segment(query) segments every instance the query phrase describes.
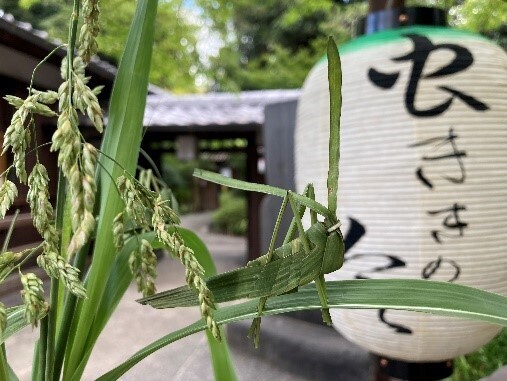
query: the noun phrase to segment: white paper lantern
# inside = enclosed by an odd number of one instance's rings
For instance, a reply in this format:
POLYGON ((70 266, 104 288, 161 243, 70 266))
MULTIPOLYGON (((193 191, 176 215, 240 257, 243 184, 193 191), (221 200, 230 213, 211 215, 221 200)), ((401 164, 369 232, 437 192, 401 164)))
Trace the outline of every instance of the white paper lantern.
MULTIPOLYGON (((507 295, 507 57, 503 50, 488 40, 476 35, 441 27, 406 27, 359 38, 340 48, 343 71, 343 97, 339 194, 339 213, 348 249, 344 266, 338 272, 329 275, 328 280, 363 278, 419 278, 455 282, 507 295)), ((412 312, 367 310, 332 310, 334 325, 344 336, 377 354, 405 361, 440 361, 470 352, 486 343, 500 331, 499 326, 412 312)), ((315 182, 318 200, 325 204, 328 157, 329 100, 327 78, 327 63, 324 59, 314 67, 304 85, 299 105, 295 142, 297 188, 300 192, 308 182, 315 182)))

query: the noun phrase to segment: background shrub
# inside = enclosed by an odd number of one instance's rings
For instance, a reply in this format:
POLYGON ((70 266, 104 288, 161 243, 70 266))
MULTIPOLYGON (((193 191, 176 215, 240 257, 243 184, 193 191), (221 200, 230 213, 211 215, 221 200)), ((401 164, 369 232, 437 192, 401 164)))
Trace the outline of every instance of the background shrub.
POLYGON ((247 203, 245 197, 238 192, 225 191, 221 193, 219 200, 220 207, 213 213, 211 227, 212 231, 235 235, 245 235, 248 227, 247 216, 247 203))

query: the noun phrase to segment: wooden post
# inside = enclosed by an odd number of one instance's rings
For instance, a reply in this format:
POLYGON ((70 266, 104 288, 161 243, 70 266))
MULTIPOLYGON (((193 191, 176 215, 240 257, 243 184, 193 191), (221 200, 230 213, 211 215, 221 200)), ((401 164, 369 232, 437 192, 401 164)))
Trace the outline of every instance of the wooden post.
MULTIPOLYGON (((247 192, 247 198, 248 233, 247 239, 248 247, 248 260, 253 260, 260 256, 260 241, 259 237, 260 225, 260 206, 262 198, 262 194, 255 192, 247 192)), ((259 156, 257 150, 257 144, 255 133, 248 136, 247 141, 247 157, 246 180, 250 182, 264 183, 263 176, 259 173, 257 168, 259 156)))
POLYGON ((369 13, 374 12, 390 8, 397 8, 404 7, 405 4, 405 0, 369 0, 369 13))

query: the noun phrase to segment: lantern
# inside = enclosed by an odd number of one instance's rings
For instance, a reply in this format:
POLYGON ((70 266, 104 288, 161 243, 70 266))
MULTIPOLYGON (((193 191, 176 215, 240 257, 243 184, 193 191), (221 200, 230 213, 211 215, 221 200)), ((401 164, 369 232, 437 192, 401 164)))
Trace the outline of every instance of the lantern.
MULTIPOLYGON (((339 193, 339 213, 347 249, 343 268, 328 276, 327 280, 389 278, 418 278, 459 283, 507 295, 507 68, 506 54, 500 47, 477 35, 441 27, 405 27, 360 37, 340 48, 343 73, 343 96, 339 193)), ((458 319, 404 311, 380 310, 337 310, 332 310, 334 325, 345 337, 374 353, 403 361, 421 362, 442 361, 473 351, 493 338, 501 330, 498 326, 458 319)), ((329 102, 326 61, 322 60, 312 69, 305 82, 299 104, 295 140, 296 187, 300 192, 309 181, 315 181, 318 201, 325 203, 328 154, 329 102)))

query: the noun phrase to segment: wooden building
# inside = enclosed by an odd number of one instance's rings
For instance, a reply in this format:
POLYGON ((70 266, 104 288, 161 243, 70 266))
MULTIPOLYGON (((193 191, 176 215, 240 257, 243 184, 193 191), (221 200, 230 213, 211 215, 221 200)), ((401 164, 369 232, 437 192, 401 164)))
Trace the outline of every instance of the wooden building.
MULTIPOLYGON (((0 98, 0 143, 3 143, 3 135, 15 110, 2 98, 6 95, 14 95, 22 98, 26 98, 33 71, 37 64, 42 60, 62 42, 50 40, 47 33, 33 29, 31 25, 15 20, 12 15, 0 11, 0 98)), ((41 239, 33 226, 26 199, 27 187, 18 183, 14 175, 14 171, 10 171, 7 177, 18 185, 18 196, 8 216, 0 221, 0 243, 2 243, 12 220, 12 212, 16 209, 20 210, 15 229, 10 241, 10 247, 17 250, 32 246, 41 239)), ((49 145, 43 144, 49 142, 56 126, 56 119, 43 118, 35 117, 35 128, 38 145, 42 145, 38 150, 39 159, 47 168, 51 179, 50 186, 50 194, 54 197, 56 193, 56 180, 57 169, 55 156, 49 152, 49 145)), ((63 48, 58 50, 39 67, 34 76, 33 88, 43 90, 56 90, 62 81, 60 74, 60 62, 67 52, 63 48)), ((92 74, 91 86, 104 85, 104 89, 99 99, 104 108, 110 95, 116 70, 114 66, 104 61, 96 59, 88 67, 90 76, 92 74)), ((9 152, 0 157, 0 173, 3 173, 12 159, 9 152)), ((27 154, 26 164, 29 172, 35 161, 35 154, 27 154)))

